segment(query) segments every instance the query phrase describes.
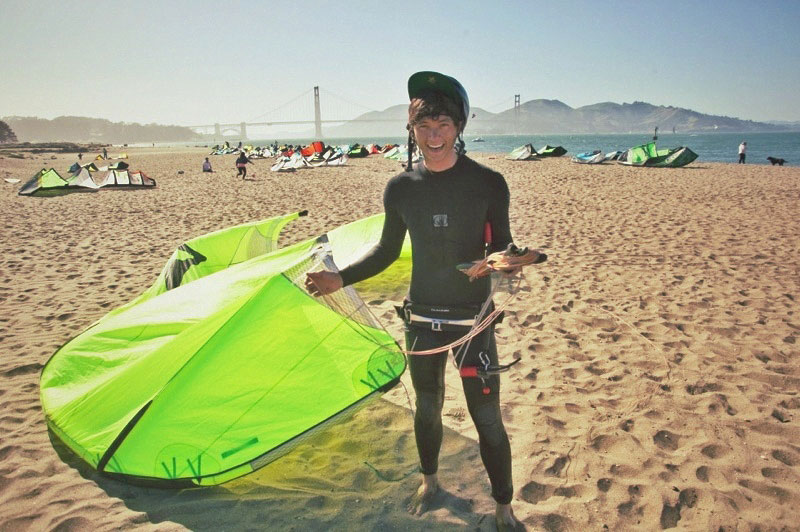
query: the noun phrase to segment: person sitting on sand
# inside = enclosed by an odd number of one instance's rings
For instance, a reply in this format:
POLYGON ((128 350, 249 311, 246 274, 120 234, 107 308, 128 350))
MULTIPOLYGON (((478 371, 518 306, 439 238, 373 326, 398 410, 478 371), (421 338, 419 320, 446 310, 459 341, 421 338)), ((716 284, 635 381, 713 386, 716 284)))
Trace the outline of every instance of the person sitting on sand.
MULTIPOLYGON (((460 263, 482 258, 486 251, 484 242, 485 224, 489 223, 493 237, 490 251, 505 249, 512 240, 509 224, 509 189, 502 175, 475 162, 464 154, 462 134, 469 115, 469 104, 466 92, 456 79, 434 72, 418 72, 409 78, 409 161, 407 170, 390 179, 384 190, 385 221, 379 243, 360 260, 338 272, 322 271, 308 273, 304 284, 312 296, 326 295, 379 273, 399 257, 407 230, 412 242, 412 276, 404 311, 406 349, 414 351, 440 348, 464 336, 469 329, 452 329, 438 319, 439 329, 429 318, 437 318, 436 311, 452 314, 462 310, 474 318, 490 295, 491 286, 488 276, 472 282, 455 267, 460 263), (413 142, 424 155, 423 162, 412 168, 413 142), (429 321, 417 321, 418 314, 429 321)), ((408 508, 415 516, 424 513, 435 503, 439 491, 438 460, 443 437, 442 411, 444 398, 444 372, 449 352, 442 350, 432 355, 410 355, 408 362, 416 398, 414 427, 422 477, 421 486, 411 499, 408 508)), ((511 448, 501 415, 499 396, 499 375, 494 374, 484 378, 462 377, 462 384, 470 414, 479 434, 480 454, 491 484, 491 493, 496 502, 496 522, 500 530, 521 528, 510 507, 513 494, 511 448)), ((457 360, 467 367, 484 363, 498 364, 493 324, 473 339, 457 360)))
POLYGON ((204 163, 203 161, 202 170, 204 172, 213 172, 211 164, 208 157, 206 157, 204 163))
POLYGON ((244 180, 248 179, 246 178, 247 173, 246 164, 251 162, 242 150, 236 160, 236 166, 238 170, 238 176, 241 176, 244 180))

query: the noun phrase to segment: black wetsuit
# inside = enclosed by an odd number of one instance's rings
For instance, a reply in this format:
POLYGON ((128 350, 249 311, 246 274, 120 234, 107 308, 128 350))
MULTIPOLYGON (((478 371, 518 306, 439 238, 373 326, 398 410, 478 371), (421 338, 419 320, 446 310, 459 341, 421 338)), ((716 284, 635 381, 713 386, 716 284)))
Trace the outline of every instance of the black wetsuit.
MULTIPOLYGON (((418 164, 412 172, 404 172, 389 180, 384 193, 385 221, 380 242, 362 259, 340 272, 345 286, 373 276, 386 268, 399 256, 407 229, 411 237, 413 263, 409 299, 413 303, 449 307, 480 306, 490 294, 490 280, 486 278, 472 282, 455 266, 484 257, 484 224, 489 221, 493 234, 492 251, 503 249, 512 241, 508 220, 509 190, 502 175, 478 164, 462 154, 452 168, 442 172, 432 172, 418 164)), ((495 374, 484 381, 476 378, 463 378, 462 383, 471 416, 479 433, 481 455, 492 485, 492 495, 498 503, 509 504, 513 494, 510 445, 503 424, 499 404, 499 377, 495 374)), ((443 432, 441 416, 444 397, 444 371, 447 360, 447 352, 434 355, 409 357, 409 367, 417 398, 415 433, 423 474, 436 474, 443 432)), ((406 326, 406 345, 409 350, 424 350, 448 344, 462 336, 465 332, 436 331, 415 326, 406 326)), ((464 357, 464 366, 478 365, 480 351, 486 352, 493 364, 498 364, 493 327, 489 327, 472 341, 464 357)))

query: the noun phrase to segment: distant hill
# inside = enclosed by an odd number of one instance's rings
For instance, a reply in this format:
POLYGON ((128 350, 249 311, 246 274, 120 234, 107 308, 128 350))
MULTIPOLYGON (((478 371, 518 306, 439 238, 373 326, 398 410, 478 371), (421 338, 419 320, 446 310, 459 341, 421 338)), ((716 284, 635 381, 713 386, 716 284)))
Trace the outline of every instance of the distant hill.
POLYGON ((57 117, 51 120, 32 117, 9 116, 2 119, 12 128, 19 142, 88 142, 121 144, 143 142, 165 142, 198 140, 202 137, 187 127, 153 124, 142 125, 137 123, 111 122, 105 119, 68 116, 57 117))
MULTIPOLYGON (((357 122, 350 122, 340 126, 333 126, 323 125, 323 131, 326 137, 396 137, 405 135, 405 129, 408 119, 408 104, 400 104, 388 108, 383 111, 372 111, 361 115, 356 118, 357 122)), ((495 115, 478 107, 472 108, 471 113, 485 117, 495 115)))
POLYGON ((790 129, 793 131, 800 131, 800 121, 768 121, 767 123, 790 129))
MULTIPOLYGON (((490 134, 558 134, 633 133, 652 132, 656 126, 664 133, 674 129, 680 133, 716 131, 725 132, 768 132, 798 130, 793 123, 767 123, 722 116, 709 115, 686 109, 669 106, 657 106, 644 102, 622 103, 605 102, 573 108, 558 100, 536 99, 521 104, 519 111, 512 108, 498 113, 491 113, 479 108, 471 109, 474 116, 469 121, 465 135, 490 134)), ((406 122, 407 105, 397 105, 380 112, 372 112, 359 116, 356 120, 372 120, 376 122, 347 123, 341 126, 325 128, 326 136, 348 137, 401 136, 406 122)))

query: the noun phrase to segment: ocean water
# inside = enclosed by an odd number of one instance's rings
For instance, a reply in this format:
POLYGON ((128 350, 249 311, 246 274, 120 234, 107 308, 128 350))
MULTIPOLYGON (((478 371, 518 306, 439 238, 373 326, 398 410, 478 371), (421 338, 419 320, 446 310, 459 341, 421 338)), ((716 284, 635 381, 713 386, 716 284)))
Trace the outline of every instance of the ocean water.
MULTIPOLYGON (((659 149, 687 146, 699 155, 697 161, 736 163, 738 159, 738 146, 744 139, 748 145, 746 163, 768 165, 767 155, 785 159, 787 166, 800 166, 800 132, 764 133, 704 133, 690 134, 659 132, 657 143, 659 149)), ((467 135, 465 139, 467 152, 507 153, 520 146, 530 143, 538 150, 545 145, 562 146, 568 150, 567 156, 598 149, 607 152, 626 149, 652 140, 652 134, 632 134, 562 135, 483 135, 484 142, 474 142, 474 136, 467 135)), ((352 138, 323 138, 328 145, 386 143, 401 144, 407 142, 407 137, 352 138)), ((316 139, 278 139, 248 140, 246 144, 267 145, 277 140, 279 144, 307 144, 316 139)))

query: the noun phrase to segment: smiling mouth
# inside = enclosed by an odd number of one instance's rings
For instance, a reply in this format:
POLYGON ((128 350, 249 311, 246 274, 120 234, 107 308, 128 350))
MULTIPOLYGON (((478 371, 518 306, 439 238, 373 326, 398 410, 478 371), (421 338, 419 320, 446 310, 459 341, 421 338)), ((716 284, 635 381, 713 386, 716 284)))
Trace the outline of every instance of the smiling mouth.
POLYGON ((444 144, 436 145, 430 145, 430 143, 427 147, 431 150, 436 151, 441 150, 444 146, 444 144))

